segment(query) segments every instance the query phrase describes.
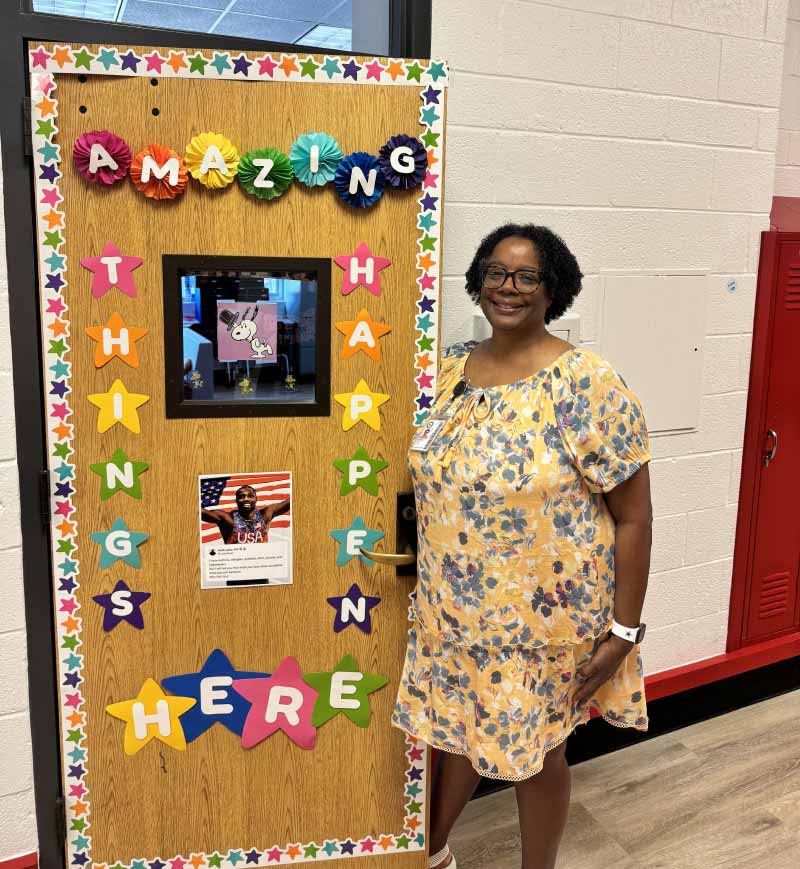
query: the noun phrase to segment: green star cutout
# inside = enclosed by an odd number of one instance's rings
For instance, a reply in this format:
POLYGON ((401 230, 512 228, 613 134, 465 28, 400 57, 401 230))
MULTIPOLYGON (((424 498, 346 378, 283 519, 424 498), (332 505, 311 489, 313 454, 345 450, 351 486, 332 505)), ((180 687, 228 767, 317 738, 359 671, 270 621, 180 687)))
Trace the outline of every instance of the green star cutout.
POLYGON ((231 69, 231 65, 229 61, 229 54, 221 54, 214 52, 214 58, 209 64, 217 70, 218 75, 222 75, 223 71, 227 69, 231 69))
POLYGON ((59 356, 63 353, 67 351, 67 347, 63 339, 59 338, 58 340, 50 340, 50 353, 53 353, 59 356))
POLYGON ((41 135, 48 138, 55 133, 55 128, 51 120, 47 119, 48 120, 41 120, 37 121, 36 135, 41 135))
POLYGON ((207 857, 208 867, 217 867, 217 869, 220 869, 221 866, 222 856, 215 852, 215 853, 207 857))
POLYGON ((435 82, 441 77, 446 77, 446 73, 444 67, 444 63, 440 62, 433 62, 426 72, 433 80, 435 82))
POLYGON ((314 62, 313 58, 310 57, 301 62, 301 78, 308 75, 311 79, 315 79, 316 71, 321 65, 314 62))
POLYGON ((421 74, 425 71, 416 61, 412 64, 406 66, 407 77, 409 81, 413 80, 421 83, 421 74))
POLYGON ((431 148, 438 146, 439 133, 435 133, 428 129, 424 135, 421 138, 426 147, 431 148))
POLYGON ((422 229, 428 232, 431 231, 433 226, 437 225, 437 223, 434 219, 432 214, 429 212, 418 217, 418 228, 422 229))
POLYGON ((340 490, 340 495, 344 496, 360 487, 372 496, 378 496, 378 485, 377 474, 389 466, 389 462, 377 459, 370 459, 367 451, 363 446, 359 446, 351 458, 334 459, 333 464, 336 469, 343 474, 340 490))
POLYGON ((326 841, 324 845, 320 850, 324 852, 329 856, 337 852, 337 847, 336 842, 326 841))
POLYGON ((410 796, 415 797, 422 791, 421 787, 415 782, 406 786, 406 794, 410 796))
POLYGON ((150 467, 149 463, 142 461, 134 461, 129 459, 123 449, 119 448, 114 453, 110 461, 94 463, 89 465, 91 471, 101 477, 100 499, 105 501, 117 492, 122 491, 134 499, 141 499, 142 495, 141 486, 139 475, 150 467), (115 470, 110 470, 108 466, 114 466, 115 470))
POLYGON ((440 116, 435 113, 435 108, 433 106, 419 110, 422 123, 428 126, 432 126, 436 121, 440 119, 440 116))
POLYGON ((78 644, 77 637, 69 636, 65 636, 62 642, 62 648, 65 648, 71 651, 75 650, 78 644))
POLYGON ((315 845, 312 843, 304 847, 304 857, 310 857, 315 859, 320 848, 315 845))
POLYGON ((205 68, 209 61, 199 52, 189 58, 190 63, 189 68, 189 72, 198 72, 202 75, 205 75, 205 68))
POLYGON ((53 456, 58 458, 67 459, 72 452, 71 448, 67 442, 55 444, 53 451, 53 456))
POLYGON ((68 671, 73 670, 79 669, 82 663, 82 657, 78 656, 73 653, 65 659, 63 661, 65 667, 68 671))
POLYGON ((63 241, 59 229, 51 232, 45 232, 45 236, 44 245, 53 247, 54 249, 60 246, 63 241))
POLYGON ((326 73, 329 79, 332 79, 334 74, 338 74, 341 73, 341 68, 339 62, 334 58, 326 58, 325 62, 322 66, 322 70, 326 73))
POLYGON ((74 60, 75 70, 83 66, 86 70, 90 70, 90 62, 95 57, 87 51, 85 47, 82 47, 81 50, 74 55, 74 60))
POLYGON ((419 242, 421 251, 435 251, 436 240, 435 238, 426 234, 419 242))
POLYGON ((412 800, 407 804, 406 808, 408 815, 419 814, 422 812, 422 807, 420 803, 412 800))
POLYGON ((67 539, 63 539, 58 541, 57 546, 57 552, 62 553, 69 555, 75 547, 71 540, 67 539))
MULTIPOLYGON (((82 833, 86 826, 86 821, 83 819, 73 819, 71 822, 71 830, 82 833)), ((74 758, 75 753, 80 751, 83 760, 84 750, 77 748, 67 754, 73 758, 73 762, 77 764, 78 760, 74 758)))
POLYGON ((44 162, 59 161, 59 147, 48 141, 41 148, 37 149, 37 153, 41 154, 44 162))
POLYGON ((89 841, 85 836, 79 835, 74 839, 72 843, 73 847, 77 850, 83 850, 87 849, 89 845, 89 841))
POLYGON ((396 844, 398 848, 408 849, 410 842, 407 836, 403 835, 396 838, 396 844))
MULTIPOLYGON (((115 866, 110 867, 110 869, 126 869, 126 867, 121 864, 117 863, 113 865, 115 866)), ((130 868, 133 869, 133 866, 130 868)))
MULTIPOLYGON (((341 712, 359 727, 368 727, 370 718, 370 709, 368 695, 388 684, 388 679, 382 675, 361 673, 352 655, 345 655, 332 671, 317 673, 303 673, 303 680, 319 692, 312 714, 312 726, 319 727, 341 712), (344 684, 340 693, 347 695, 348 699, 357 701, 358 705, 356 709, 335 707, 331 705, 331 692, 334 673, 358 673, 360 678, 342 680, 344 684)), ((334 689, 334 696, 338 692, 334 689)))
POLYGON ((433 337, 422 336, 416 343, 417 346, 420 352, 427 351, 433 351, 433 337))
POLYGON ((83 737, 82 731, 78 729, 73 729, 68 731, 66 741, 71 742, 78 744, 82 741, 83 737))
POLYGON ((434 325, 430 318, 429 314, 426 313, 424 316, 418 316, 416 319, 416 327, 418 331, 427 332, 434 325))
POLYGON ((241 852, 242 851, 230 851, 227 857, 228 862, 235 866, 239 862, 245 859, 241 852))
POLYGON ((53 251, 49 257, 43 261, 48 264, 51 271, 63 270, 65 261, 65 257, 53 251))
POLYGON ((107 72, 111 66, 119 65, 119 61, 116 56, 116 51, 109 49, 101 49, 100 53, 97 58, 98 62, 102 65, 107 72))

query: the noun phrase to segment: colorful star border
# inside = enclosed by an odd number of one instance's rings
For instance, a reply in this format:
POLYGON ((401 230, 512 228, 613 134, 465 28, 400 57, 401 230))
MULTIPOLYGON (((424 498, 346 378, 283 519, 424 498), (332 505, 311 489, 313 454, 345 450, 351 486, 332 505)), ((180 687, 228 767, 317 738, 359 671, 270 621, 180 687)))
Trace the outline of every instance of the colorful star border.
MULTIPOLYGON (((91 803, 85 782, 88 760, 85 701, 80 687, 83 681, 82 622, 77 594, 79 575, 73 453, 74 427, 71 400, 71 339, 69 311, 61 293, 68 284, 63 197, 59 186, 61 146, 56 143, 58 112, 55 74, 82 74, 250 80, 313 81, 317 83, 406 85, 420 88, 422 139, 428 152, 428 171, 423 183, 418 220, 417 263, 420 294, 417 303, 415 361, 417 393, 413 424, 420 425, 428 415, 436 379, 442 186, 441 181, 443 118, 440 106, 449 75, 445 62, 372 58, 361 62, 325 56, 323 63, 302 55, 168 51, 166 57, 156 51, 138 56, 131 50, 121 54, 114 46, 100 47, 95 55, 85 47, 56 45, 51 51, 40 45, 30 49, 31 112, 43 350, 50 388, 46 395, 47 435, 50 478, 50 508, 54 521, 51 547, 58 586, 55 593, 64 763, 63 782, 66 806, 67 864, 81 869, 91 863, 91 803)), ((127 864, 117 863, 107 869, 234 869, 243 866, 329 860, 353 856, 407 852, 425 849, 426 745, 406 734, 405 815, 402 833, 363 838, 254 847, 152 860, 136 859, 127 864)))

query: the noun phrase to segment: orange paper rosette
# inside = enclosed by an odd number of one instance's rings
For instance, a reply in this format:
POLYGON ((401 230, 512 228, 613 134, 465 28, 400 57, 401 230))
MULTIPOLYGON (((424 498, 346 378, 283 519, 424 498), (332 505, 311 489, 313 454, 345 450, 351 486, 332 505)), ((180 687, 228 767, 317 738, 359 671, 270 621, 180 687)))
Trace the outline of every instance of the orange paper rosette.
POLYGON ((185 162, 179 154, 165 146, 157 144, 151 144, 136 154, 131 162, 130 175, 135 188, 149 198, 157 200, 174 199, 182 195, 186 188, 188 176, 185 162))

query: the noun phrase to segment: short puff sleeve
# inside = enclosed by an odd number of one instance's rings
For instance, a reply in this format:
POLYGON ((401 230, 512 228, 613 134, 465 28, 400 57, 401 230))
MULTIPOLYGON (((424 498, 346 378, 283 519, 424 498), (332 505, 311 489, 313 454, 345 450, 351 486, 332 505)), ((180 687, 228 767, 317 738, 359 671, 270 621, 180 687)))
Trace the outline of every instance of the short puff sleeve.
POLYGON ((643 410, 639 399, 609 363, 594 352, 582 349, 558 369, 553 384, 553 397, 556 421, 565 446, 590 490, 595 493, 608 492, 629 478, 651 459, 648 433, 643 410))

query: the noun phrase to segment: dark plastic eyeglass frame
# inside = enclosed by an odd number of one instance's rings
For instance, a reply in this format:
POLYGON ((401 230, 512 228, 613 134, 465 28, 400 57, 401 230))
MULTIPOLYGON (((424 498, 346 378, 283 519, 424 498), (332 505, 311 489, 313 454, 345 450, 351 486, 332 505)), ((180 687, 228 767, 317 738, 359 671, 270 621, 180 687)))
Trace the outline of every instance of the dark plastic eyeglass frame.
POLYGON ((509 276, 512 278, 512 282, 514 289, 523 294, 530 294, 538 290, 542 282, 542 276, 530 269, 520 269, 513 271, 509 271, 501 266, 494 265, 485 268, 482 273, 482 287, 486 289, 500 289, 506 282, 509 276), (531 289, 523 289, 516 285, 516 275, 522 272, 537 275, 537 280, 535 286, 531 289), (504 271, 503 280, 496 286, 487 286, 486 281, 487 273, 491 270, 504 271))

